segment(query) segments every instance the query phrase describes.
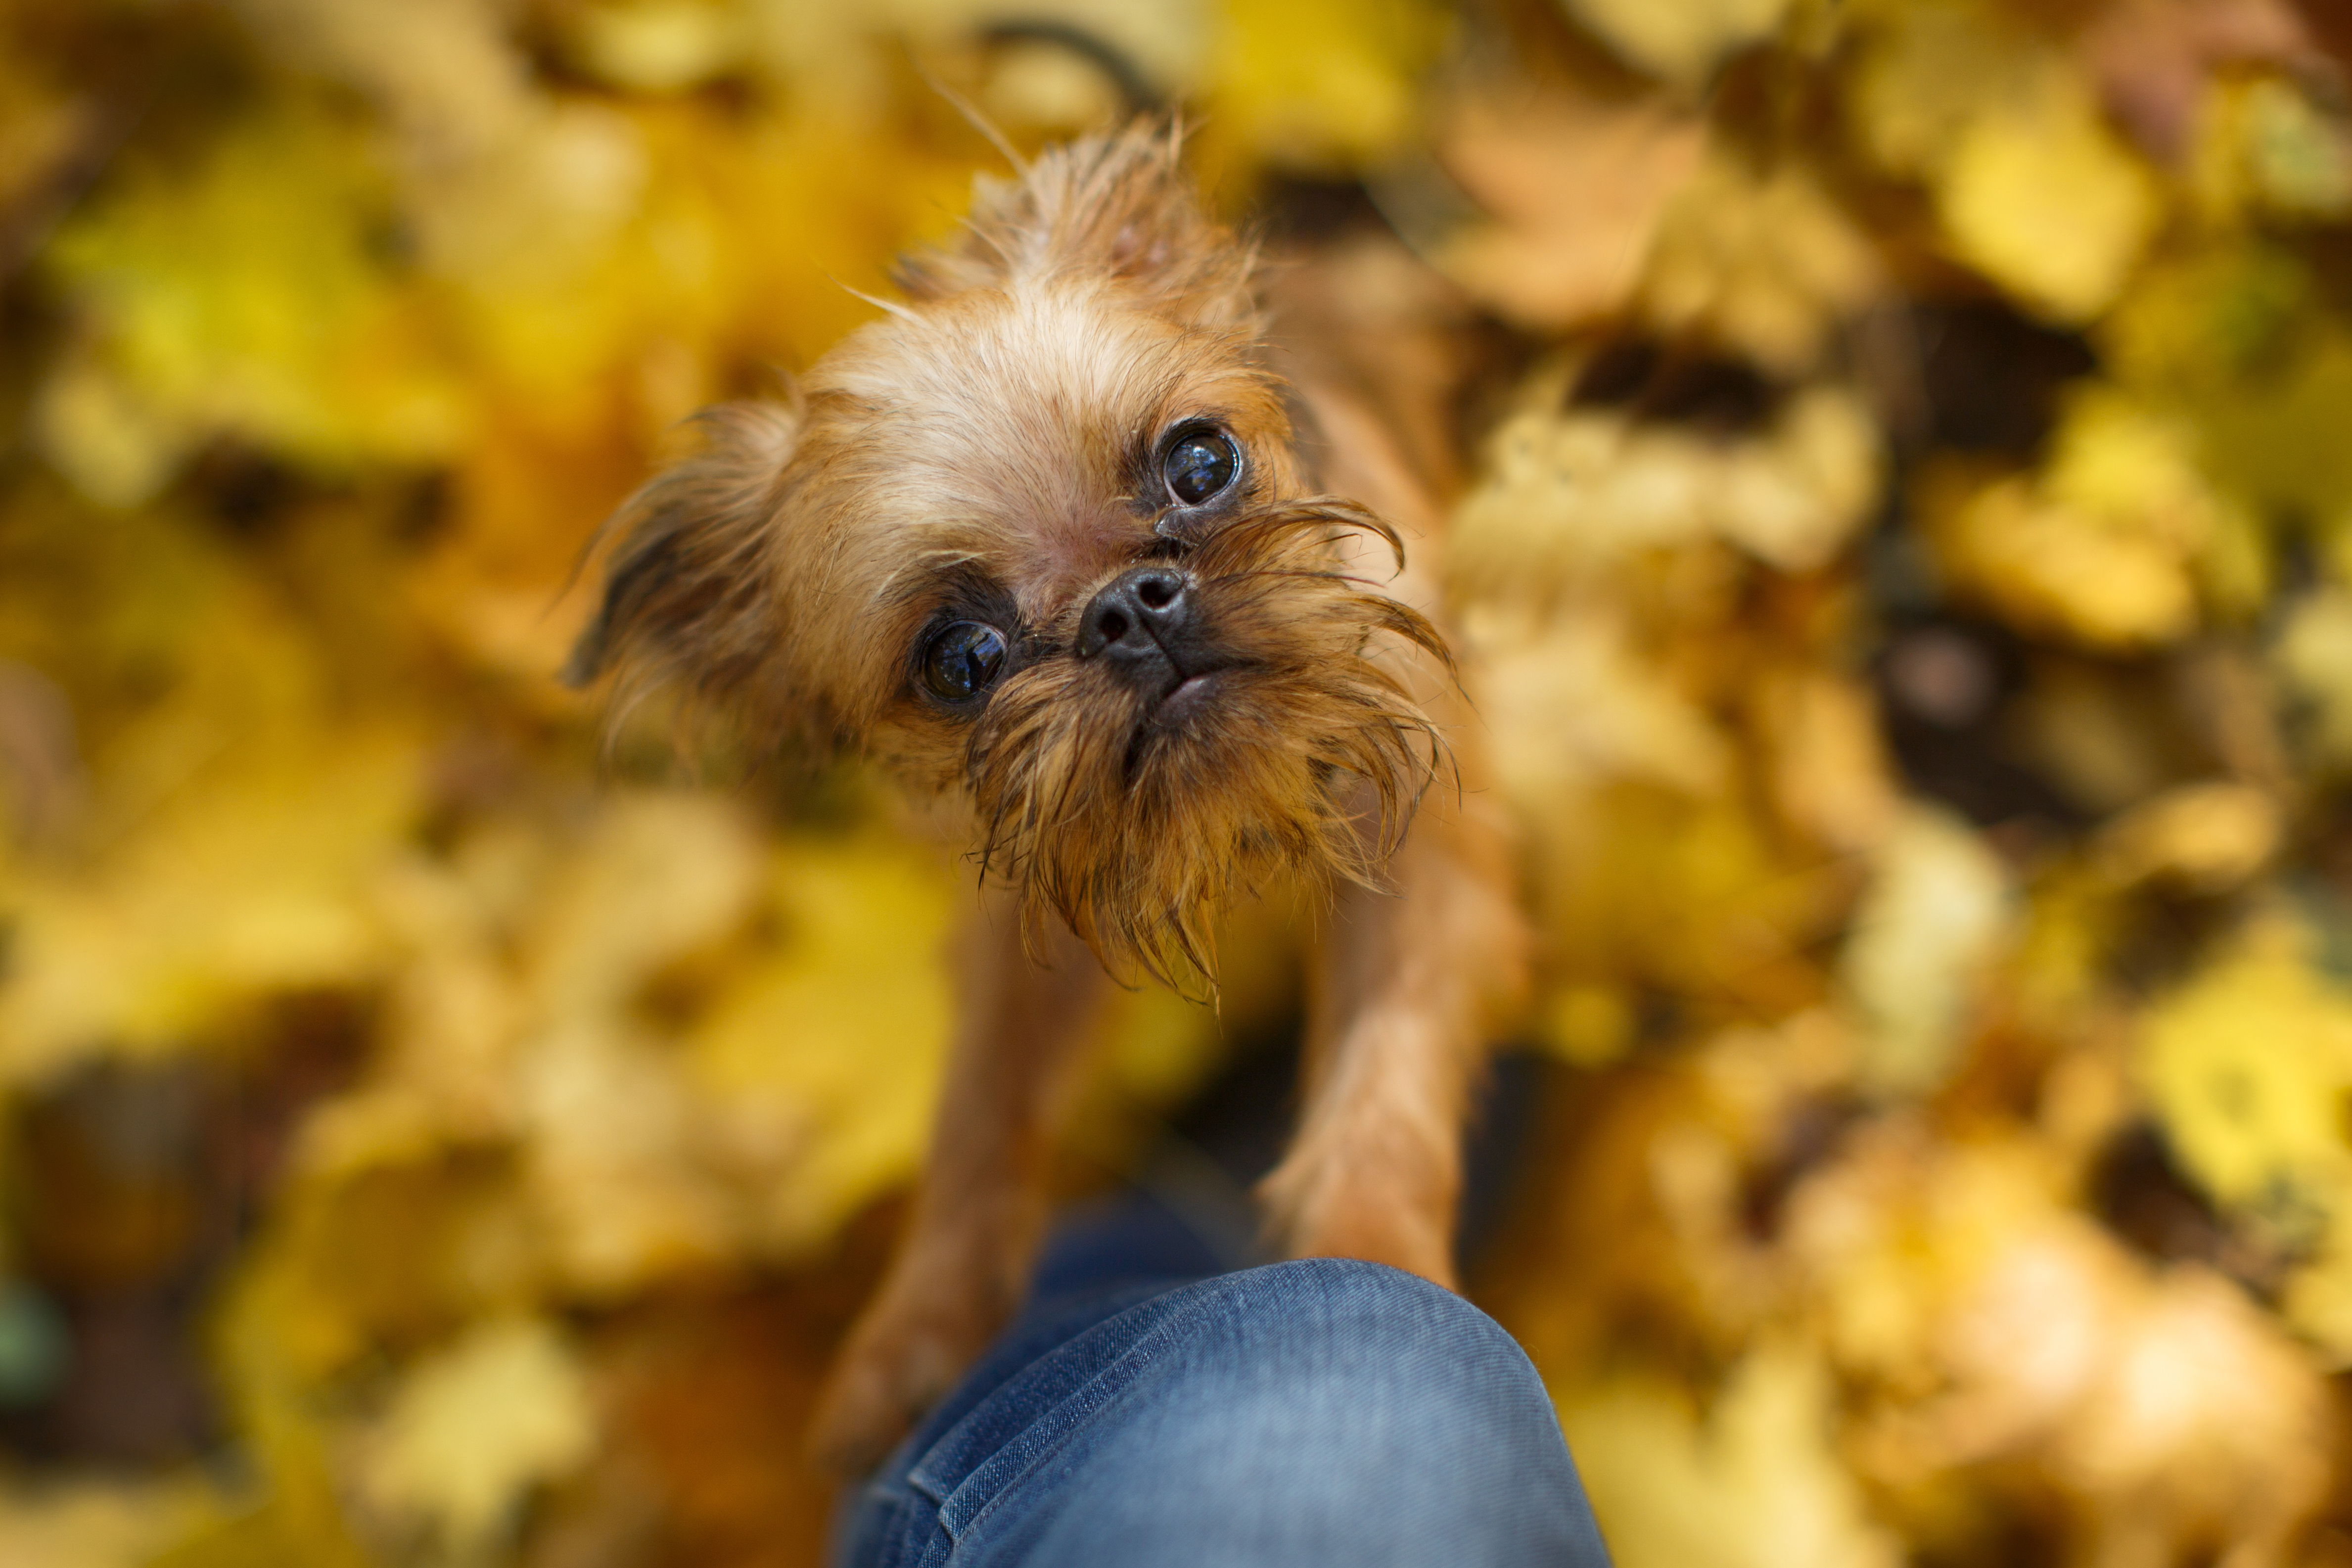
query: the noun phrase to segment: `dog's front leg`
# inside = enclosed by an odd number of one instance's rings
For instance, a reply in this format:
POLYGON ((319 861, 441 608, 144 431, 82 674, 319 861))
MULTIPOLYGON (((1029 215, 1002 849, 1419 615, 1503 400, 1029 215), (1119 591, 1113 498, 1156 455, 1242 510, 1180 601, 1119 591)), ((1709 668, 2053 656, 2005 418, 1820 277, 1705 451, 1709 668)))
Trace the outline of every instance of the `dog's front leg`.
POLYGON ((1452 1288, 1455 1281, 1453 1240, 1467 1093, 1496 1010, 1519 985, 1525 943, 1501 831, 1490 818, 1491 798, 1426 806, 1389 867, 1392 893, 1348 886, 1338 899, 1311 976, 1304 1115, 1287 1156, 1262 1188, 1293 1256, 1344 1256, 1389 1263, 1452 1288))
POLYGON ((866 1469, 949 1388, 1020 1304, 1045 1220, 1047 1165, 1055 1125, 1108 984, 1097 961, 1059 921, 1052 921, 1037 959, 1024 951, 1013 895, 991 888, 959 944, 960 1017, 930 1147, 908 1228, 891 1268, 839 1352, 818 1405, 810 1440, 819 1459, 846 1473, 866 1469))

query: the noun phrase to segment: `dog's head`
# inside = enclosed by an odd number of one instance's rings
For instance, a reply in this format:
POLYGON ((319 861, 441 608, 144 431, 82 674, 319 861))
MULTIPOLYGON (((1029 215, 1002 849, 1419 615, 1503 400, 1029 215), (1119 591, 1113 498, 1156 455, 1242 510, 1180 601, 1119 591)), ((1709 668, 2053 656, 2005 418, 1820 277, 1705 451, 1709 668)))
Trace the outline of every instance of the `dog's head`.
POLYGON ((570 677, 687 688, 753 728, 878 752, 920 784, 969 792, 986 863, 1065 918, 1114 970, 1139 965, 1167 979, 1209 971, 1204 920, 1216 903, 1279 868, 1363 879, 1402 830, 1443 749, 1398 677, 1406 644, 1445 657, 1430 624, 1379 590, 1397 536, 1364 510, 1313 491, 1290 421, 1287 389, 1263 363, 1250 251, 1204 216, 1177 167, 1172 136, 1143 126, 1045 153, 1014 183, 982 185, 961 247, 915 259, 901 273, 909 302, 856 332, 815 363, 790 404, 730 405, 705 414, 706 451, 656 478, 623 510, 601 611, 578 645, 570 677))

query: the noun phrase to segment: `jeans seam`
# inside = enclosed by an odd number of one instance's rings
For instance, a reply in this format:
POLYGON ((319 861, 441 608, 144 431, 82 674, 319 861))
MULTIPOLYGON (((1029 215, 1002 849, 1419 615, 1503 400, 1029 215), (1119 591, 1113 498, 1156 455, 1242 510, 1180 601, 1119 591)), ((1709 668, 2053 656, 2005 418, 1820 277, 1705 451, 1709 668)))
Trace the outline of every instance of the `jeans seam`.
POLYGON ((1110 1404, 1166 1353, 1179 1326, 1206 1308, 1207 1302, 1201 1300, 1166 1317, 1115 1360, 1075 1389, 972 1469, 940 1505, 940 1522, 956 1542, 995 1513, 1007 1496, 1041 1467, 1066 1451, 1074 1440, 1094 1423, 1110 1404), (997 1479, 990 1475, 999 1458, 1020 1438, 1075 1411, 1046 1442, 1009 1474, 997 1479), (949 1519, 960 1497, 985 1483, 991 1495, 958 1522, 949 1519))
MULTIPOLYGON (((941 1504, 987 1462, 985 1455, 977 1461, 961 1460, 951 1485, 939 1479, 941 1468, 935 1462, 942 1450, 953 1449, 961 1457, 972 1447, 961 1436, 1004 1391, 1039 1362, 1076 1343, 1108 1323, 1133 1311, 1157 1308, 1166 1291, 1150 1293, 1102 1314, 1081 1329, 1047 1345, 1042 1353, 999 1380, 986 1394, 968 1407, 952 1425, 937 1434, 898 1476, 904 1486, 935 1504, 941 1504)), ((990 1445, 984 1454, 994 1455, 1013 1439, 1005 1438, 990 1445)), ((1074 1387, 1055 1407, 1079 1391, 1074 1387)), ((1022 1431, 1036 1424, 1033 1421, 1024 1425, 1022 1431)))

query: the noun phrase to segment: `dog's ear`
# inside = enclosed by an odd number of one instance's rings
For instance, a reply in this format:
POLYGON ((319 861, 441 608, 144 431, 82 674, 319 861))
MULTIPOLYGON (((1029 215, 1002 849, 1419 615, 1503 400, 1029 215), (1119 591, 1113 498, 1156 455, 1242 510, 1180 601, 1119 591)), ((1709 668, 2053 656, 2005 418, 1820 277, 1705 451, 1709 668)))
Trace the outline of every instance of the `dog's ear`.
POLYGON ((777 709, 780 639, 774 552, 787 470, 803 419, 796 403, 745 402, 719 405, 696 416, 703 447, 653 478, 623 504, 592 543, 591 552, 611 542, 601 605, 573 647, 562 679, 577 689, 613 673, 623 702, 665 686, 705 701, 713 711, 777 709))
POLYGON ((1255 252, 1207 215, 1181 161, 1181 132, 1161 121, 1147 119, 1118 131, 1049 148, 1022 169, 1017 180, 978 178, 963 241, 954 247, 908 257, 898 268, 898 280, 909 297, 921 301, 975 288, 1002 288, 1073 271, 1117 279, 1133 285, 1154 307, 1200 325, 1249 329, 1255 323, 1255 252))

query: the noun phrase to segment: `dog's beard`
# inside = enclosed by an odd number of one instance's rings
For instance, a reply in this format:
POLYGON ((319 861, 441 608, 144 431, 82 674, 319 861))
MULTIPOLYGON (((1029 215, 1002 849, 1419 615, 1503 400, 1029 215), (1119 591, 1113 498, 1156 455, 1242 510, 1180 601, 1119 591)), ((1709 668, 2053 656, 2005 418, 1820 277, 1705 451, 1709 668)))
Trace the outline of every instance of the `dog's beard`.
POLYGON ((1451 667, 1443 640, 1425 618, 1341 570, 1335 547, 1342 535, 1370 531, 1402 554, 1393 529, 1352 503, 1317 497, 1230 521, 1188 560, 1219 662, 1199 700, 1157 706, 1103 669, 1068 658, 1050 659, 1012 677, 993 697, 971 742, 968 773, 985 834, 985 868, 1013 881, 1033 921, 1055 910, 1116 974, 1141 971, 1185 991, 1214 986, 1212 922, 1218 907, 1282 874, 1372 883, 1448 756, 1444 740, 1402 684, 1396 642, 1415 645, 1451 667))

